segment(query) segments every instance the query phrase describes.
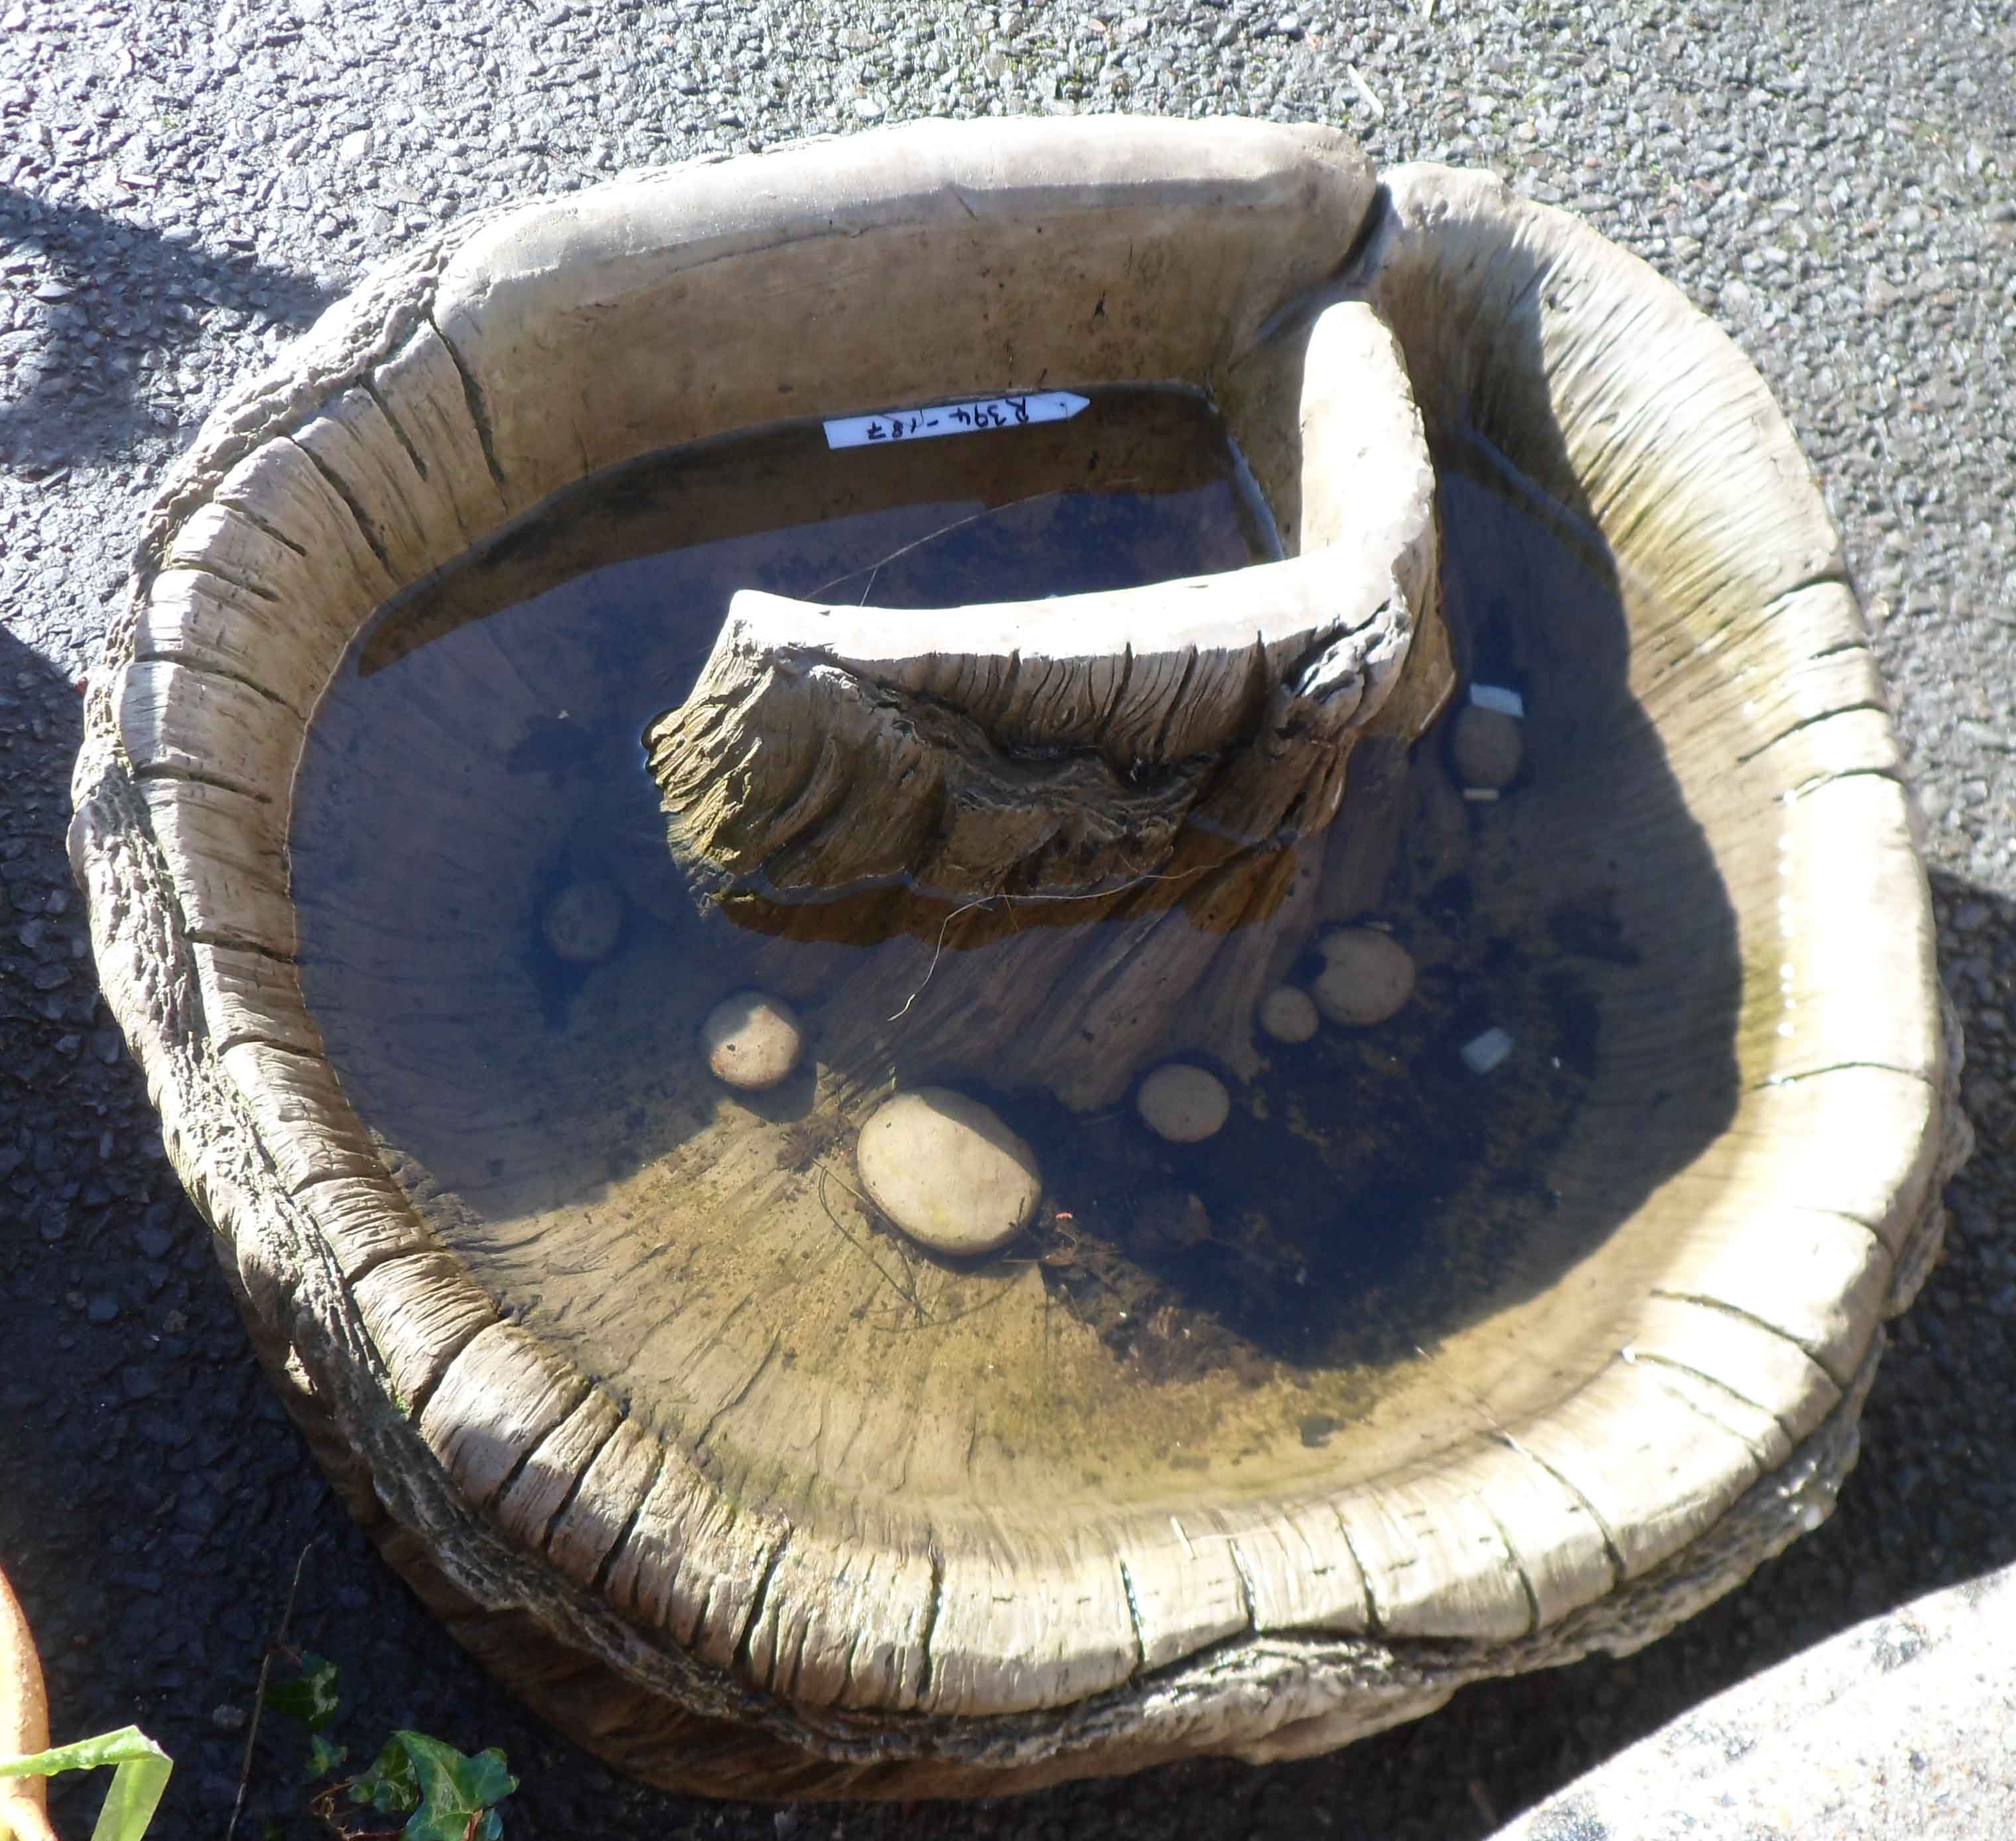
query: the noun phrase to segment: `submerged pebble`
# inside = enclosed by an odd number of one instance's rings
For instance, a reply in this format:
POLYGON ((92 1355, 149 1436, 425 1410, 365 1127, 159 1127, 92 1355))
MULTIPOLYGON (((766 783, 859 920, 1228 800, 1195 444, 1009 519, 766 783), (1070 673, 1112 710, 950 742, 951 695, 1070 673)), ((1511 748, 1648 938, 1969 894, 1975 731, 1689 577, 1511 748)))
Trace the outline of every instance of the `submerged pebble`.
POLYGON ((1258 1006, 1258 1021, 1263 1032, 1276 1041, 1290 1044, 1307 1042, 1316 1034, 1321 1020, 1316 1003, 1309 993, 1296 986, 1282 985, 1269 992, 1258 1006))
POLYGON ((560 959, 573 963, 589 964, 604 959, 614 949, 623 926, 625 905, 621 894, 610 882, 594 879, 574 882, 562 888, 548 901, 542 917, 542 931, 550 947, 560 959))
POLYGON ((1170 1063, 1157 1068, 1143 1081, 1136 1099, 1139 1115, 1152 1131, 1166 1140, 1179 1143, 1198 1142, 1215 1135, 1226 1123, 1230 1110, 1229 1093, 1222 1082, 1205 1069, 1190 1064, 1170 1063))
POLYGON ((802 1027, 790 1005, 758 991, 747 990, 733 994, 714 1007, 701 1025, 700 1037, 711 1071, 726 1084, 745 1090, 761 1090, 775 1086, 787 1078, 795 1067, 802 1047, 802 1027))
POLYGON ((1334 930, 1318 942, 1326 967, 1311 989, 1314 1001, 1324 1016, 1334 1023, 1366 1027, 1387 1021, 1405 1005, 1414 989, 1416 970, 1412 955, 1390 935, 1370 928, 1354 928, 1334 930))
POLYGON ((1516 779, 1523 763, 1524 743, 1521 719, 1502 710, 1473 703, 1463 708, 1454 719, 1450 741, 1451 757, 1457 776, 1467 789, 1502 790, 1516 779))
POLYGON ((927 1087, 896 1095, 874 1112, 861 1129, 856 1150, 858 1173, 870 1199, 905 1234, 937 1252, 961 1256, 985 1256, 1006 1244, 1028 1224, 1042 1191, 1035 1153, 990 1108, 951 1089, 927 1087))

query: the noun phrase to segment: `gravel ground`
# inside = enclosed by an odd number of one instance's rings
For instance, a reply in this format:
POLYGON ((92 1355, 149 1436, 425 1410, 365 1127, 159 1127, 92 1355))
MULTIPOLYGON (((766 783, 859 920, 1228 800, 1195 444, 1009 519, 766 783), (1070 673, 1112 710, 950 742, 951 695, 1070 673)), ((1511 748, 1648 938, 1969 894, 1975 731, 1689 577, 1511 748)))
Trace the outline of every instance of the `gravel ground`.
MULTIPOLYGON (((1907 0, 1579 5, 1446 0, 1291 13, 1248 2, 1105 9, 807 3, 398 5, 390 1, 0 0, 0 1551, 43 1641, 59 1738, 138 1720, 178 1760, 159 1835, 216 1836, 232 1800, 259 1653, 306 1547, 294 1632, 341 1663, 353 1749, 407 1724, 466 1746, 502 1744, 523 1780, 509 1825, 515 1836, 1478 1836, 1679 1710, 1853 1620, 2016 1559, 2016 1093, 2009 1079, 2016 963, 2016 542, 2007 519, 2016 337, 2016 5, 1947 6, 1936 28, 1907 0), (1721 1605, 1637 1658, 1467 1690, 1442 1714, 1326 1760, 1264 1771, 1204 1764, 976 1809, 787 1810, 681 1803, 622 1783, 524 1717, 455 1650, 346 1523, 260 1382, 197 1221, 161 1159, 145 1095, 98 1000, 62 845, 82 676, 117 600, 140 514, 171 458, 225 387, 405 238, 485 202, 576 187, 625 168, 921 115, 1115 109, 1339 121, 1386 161, 1427 156, 1493 168, 1645 255, 1739 338, 1786 403, 1848 537, 1923 802, 1948 982, 1966 1021, 1978 1158, 1953 1187, 1949 1252, 1887 1358, 1864 1418, 1864 1457, 1832 1522, 1721 1605)), ((292 1751, 262 1739, 245 1834, 301 1805, 292 1751)), ((87 1807, 66 1793, 58 1811, 81 1833, 87 1807)))

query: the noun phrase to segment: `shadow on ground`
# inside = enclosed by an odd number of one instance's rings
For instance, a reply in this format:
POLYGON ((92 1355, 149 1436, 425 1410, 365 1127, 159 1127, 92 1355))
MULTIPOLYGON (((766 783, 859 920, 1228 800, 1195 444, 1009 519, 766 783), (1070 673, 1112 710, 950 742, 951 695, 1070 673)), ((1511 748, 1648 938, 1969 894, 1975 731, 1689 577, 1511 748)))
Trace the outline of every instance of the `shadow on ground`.
POLYGON ((0 246, 38 253, 52 272, 26 291, 41 310, 27 326, 35 337, 16 358, 16 395, 0 402, 0 467, 31 472, 108 457, 175 418, 171 409, 151 408, 141 393, 142 361, 157 350, 171 355, 196 339, 201 320, 219 310, 298 330, 313 319, 334 296, 307 276, 242 254, 218 256, 163 232, 80 204, 54 204, 11 186, 0 186, 0 246))

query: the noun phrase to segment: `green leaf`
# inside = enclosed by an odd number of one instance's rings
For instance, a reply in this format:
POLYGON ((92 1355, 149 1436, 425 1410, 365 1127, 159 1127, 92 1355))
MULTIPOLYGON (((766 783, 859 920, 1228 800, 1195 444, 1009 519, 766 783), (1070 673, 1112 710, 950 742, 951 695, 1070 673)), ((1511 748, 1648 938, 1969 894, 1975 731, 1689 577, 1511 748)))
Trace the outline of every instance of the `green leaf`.
POLYGON ((421 1798, 409 1754, 397 1737, 387 1742, 369 1769, 351 1785, 350 1794, 354 1803, 367 1805, 380 1814, 401 1813, 414 1809, 421 1798))
POLYGON ((308 1756, 304 1771, 305 1778, 311 1780, 333 1774, 347 1757, 347 1748, 334 1745, 320 1731, 311 1733, 308 1756))
POLYGON ((95 1738, 24 1756, 0 1759, 0 1777, 48 1776, 69 1771, 112 1766, 115 1773, 92 1835, 92 1841, 141 1841, 164 1792, 173 1765, 165 1753, 135 1727, 128 1727, 95 1738))
POLYGON ((337 1664, 312 1652, 303 1653, 301 1673, 297 1678, 271 1683, 264 1692, 263 1702, 269 1711, 304 1721, 313 1732, 331 1722, 339 1710, 337 1664))
POLYGON ((405 1747, 423 1792, 423 1800, 403 1830, 405 1841, 466 1841, 474 1821, 477 1834, 488 1841, 502 1834, 502 1823, 492 1807, 517 1788, 517 1780, 509 1773, 502 1751, 492 1748, 470 1758, 440 1741, 416 1732, 404 1730, 395 1732, 394 1741, 405 1747))

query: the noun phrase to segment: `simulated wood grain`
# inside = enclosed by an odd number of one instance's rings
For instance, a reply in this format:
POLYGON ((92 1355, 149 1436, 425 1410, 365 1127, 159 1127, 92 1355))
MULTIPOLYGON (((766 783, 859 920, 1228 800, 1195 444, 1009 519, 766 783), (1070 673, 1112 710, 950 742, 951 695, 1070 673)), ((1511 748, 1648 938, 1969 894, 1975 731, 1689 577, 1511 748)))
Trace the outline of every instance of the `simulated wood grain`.
POLYGON ((301 721, 290 709, 242 682, 170 661, 142 660, 129 667, 122 681, 121 720, 124 742, 139 773, 166 777, 196 778, 285 805, 303 735, 301 721))
POLYGON ((411 1253, 438 1250, 397 1186, 379 1173, 365 1176, 339 1175, 315 1183, 311 1190, 315 1223, 333 1252, 344 1281, 354 1285, 371 1268, 390 1259, 411 1253))
POLYGON ((283 964, 291 960, 297 942, 297 928, 288 894, 279 820, 272 802, 261 795, 172 777, 143 780, 140 788, 185 928, 196 940, 250 947, 283 964))
POLYGON ((321 1056, 300 1054, 262 1040, 248 1040, 223 1050, 219 1061, 236 1083, 259 1127, 261 1138, 290 1194, 331 1176, 376 1176, 382 1167, 350 1115, 333 1072, 321 1056))
POLYGON ((468 542, 448 495, 430 487, 401 429, 391 421, 378 397, 362 387, 351 388, 328 404, 291 437, 349 509, 369 548, 394 583, 402 585, 455 556, 468 542))
POLYGON ((478 1507, 488 1506, 540 1443, 585 1396, 589 1385, 574 1369, 517 1325, 498 1322, 484 1329, 459 1350, 431 1393, 419 1420, 420 1432, 468 1498, 478 1507))
POLYGON ((394 1402, 403 1418, 419 1410, 454 1355, 483 1328, 497 1320, 496 1308, 467 1279, 455 1261, 445 1253, 430 1252, 385 1261, 365 1274, 351 1286, 362 1325, 369 1334, 384 1364, 394 1402))
POLYGON ((603 1391, 590 1389, 556 1422, 545 1431, 496 1498, 499 1523, 522 1545, 536 1552, 545 1549, 556 1518, 578 1491, 584 1472, 623 1423, 621 1409, 603 1391))
POLYGON ((208 1029, 220 1052, 243 1039, 258 1039, 297 1053, 320 1056, 324 1052, 322 1038, 302 996, 296 967, 267 953, 206 940, 191 947, 208 1029))
POLYGON ((1510 1427, 1510 1435, 1589 1504, 1622 1561, 1626 1578, 1641 1574, 1710 1527, 1759 1474, 1762 1463, 1751 1443, 1630 1364, 1620 1360, 1542 1420, 1510 1427))
POLYGON ((428 488, 422 513, 435 531, 444 531, 443 514, 452 517, 466 544, 486 535, 506 516, 506 506, 485 455, 481 432, 472 416, 468 390, 453 356, 433 324, 421 325, 403 346, 373 372, 371 390, 404 441, 409 445, 428 488))
POLYGON ((304 721, 327 676, 326 664, 283 642, 287 621, 275 601, 203 569, 178 567, 155 576, 135 631, 135 658, 178 663, 225 676, 250 679, 304 721))

